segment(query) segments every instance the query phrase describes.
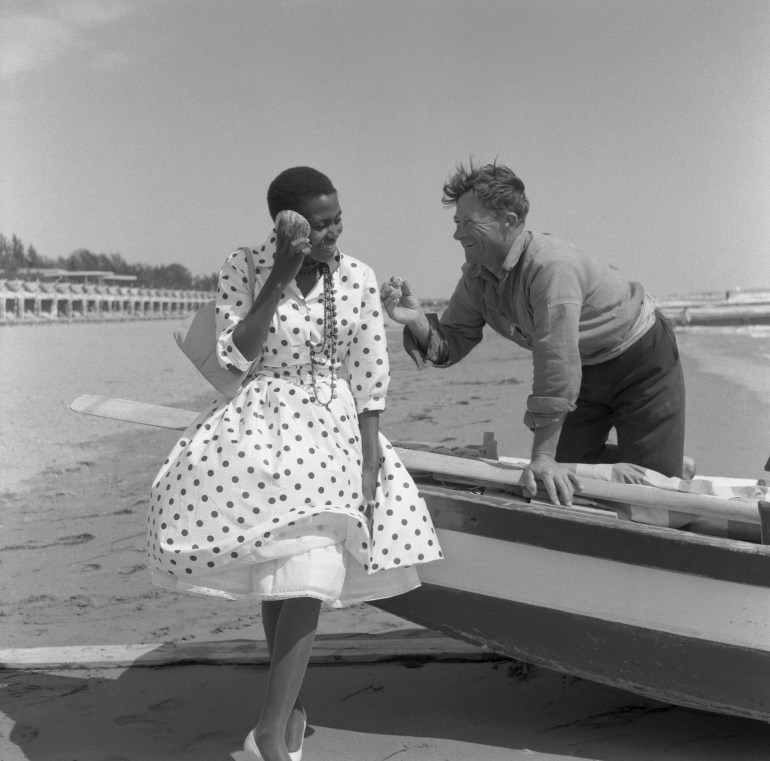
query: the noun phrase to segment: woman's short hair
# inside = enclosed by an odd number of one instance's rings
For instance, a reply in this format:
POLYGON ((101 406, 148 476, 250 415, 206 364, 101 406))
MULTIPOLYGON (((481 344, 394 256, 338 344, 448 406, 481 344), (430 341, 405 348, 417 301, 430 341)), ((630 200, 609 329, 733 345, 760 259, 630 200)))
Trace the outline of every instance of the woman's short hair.
POLYGON ((274 220, 280 211, 284 210, 299 211, 299 207, 306 198, 333 194, 337 192, 329 178, 324 174, 310 167, 298 166, 282 171, 270 184, 267 194, 267 201, 270 215, 274 220))
POLYGON ((475 167, 472 160, 467 169, 460 163, 456 168, 456 173, 444 184, 442 202, 447 206, 455 205, 460 197, 472 190, 481 204, 489 210, 516 212, 521 223, 525 220, 529 210, 529 203, 526 196, 524 183, 510 168, 494 163, 475 167))

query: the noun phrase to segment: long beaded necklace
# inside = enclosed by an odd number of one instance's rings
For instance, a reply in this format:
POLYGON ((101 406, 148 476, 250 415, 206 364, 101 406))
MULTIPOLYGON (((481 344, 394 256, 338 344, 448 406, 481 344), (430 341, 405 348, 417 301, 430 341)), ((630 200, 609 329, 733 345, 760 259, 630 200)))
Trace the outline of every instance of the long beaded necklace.
POLYGON ((324 308, 323 325, 323 341, 320 349, 316 351, 310 346, 311 381, 315 398, 328 409, 330 404, 336 397, 336 371, 335 367, 338 332, 336 320, 335 290, 333 286, 332 274, 327 264, 321 262, 319 268, 324 282, 323 289, 323 304, 324 308), (316 383, 316 368, 322 367, 328 363, 331 381, 330 383, 331 393, 329 400, 325 403, 320 400, 316 383))

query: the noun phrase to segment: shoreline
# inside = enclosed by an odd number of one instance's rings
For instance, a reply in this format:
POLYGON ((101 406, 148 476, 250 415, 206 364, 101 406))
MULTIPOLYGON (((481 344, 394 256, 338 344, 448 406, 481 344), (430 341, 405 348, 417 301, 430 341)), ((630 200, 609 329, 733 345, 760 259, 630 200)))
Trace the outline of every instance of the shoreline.
MULTIPOLYGON (((707 329, 770 329, 770 303, 756 307, 736 307, 735 315, 723 316, 708 314, 684 316, 669 312, 665 315, 677 332, 707 329)), ((106 315, 86 315, 78 314, 71 316, 60 315, 56 316, 41 316, 9 319, 7 316, 0 319, 0 327, 47 326, 60 324, 129 322, 175 320, 181 322, 192 316, 196 310, 194 309, 184 314, 171 313, 167 314, 149 314, 138 316, 126 315, 118 313, 106 315)), ((429 310, 434 311, 440 307, 429 306, 429 310)))

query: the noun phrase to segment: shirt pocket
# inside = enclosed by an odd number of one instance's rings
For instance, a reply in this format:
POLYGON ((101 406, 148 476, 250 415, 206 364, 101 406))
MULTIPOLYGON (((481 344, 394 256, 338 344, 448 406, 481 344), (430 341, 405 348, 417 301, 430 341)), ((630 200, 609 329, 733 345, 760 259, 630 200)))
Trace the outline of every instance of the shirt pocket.
POLYGON ((514 342, 518 345, 531 350, 533 345, 532 337, 524 331, 522 327, 515 322, 511 322, 509 326, 509 335, 514 342))

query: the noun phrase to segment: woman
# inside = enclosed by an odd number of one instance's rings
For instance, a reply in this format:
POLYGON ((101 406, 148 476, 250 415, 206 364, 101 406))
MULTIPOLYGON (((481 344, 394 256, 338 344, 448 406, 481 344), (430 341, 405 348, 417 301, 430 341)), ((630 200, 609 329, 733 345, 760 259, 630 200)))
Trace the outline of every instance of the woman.
POLYGON ((255 294, 250 293, 246 250, 233 252, 221 269, 217 294, 217 330, 221 364, 251 371, 231 401, 214 403, 182 436, 153 483, 149 516, 149 553, 154 566, 153 581, 161 586, 234 599, 260 599, 271 664, 263 709, 244 746, 253 758, 276 761, 299 758, 307 718, 298 696, 310 655, 322 601, 334 607, 401 594, 420 584, 414 565, 443 557, 425 504, 395 452, 379 431, 379 413, 384 409, 389 371, 384 325, 376 279, 370 267, 338 251, 337 241, 343 229, 337 193, 328 177, 309 167, 295 167, 280 174, 268 188, 268 208, 274 221, 281 211, 297 212, 311 227, 284 221, 284 214, 263 245, 252 252, 256 276, 255 294))

